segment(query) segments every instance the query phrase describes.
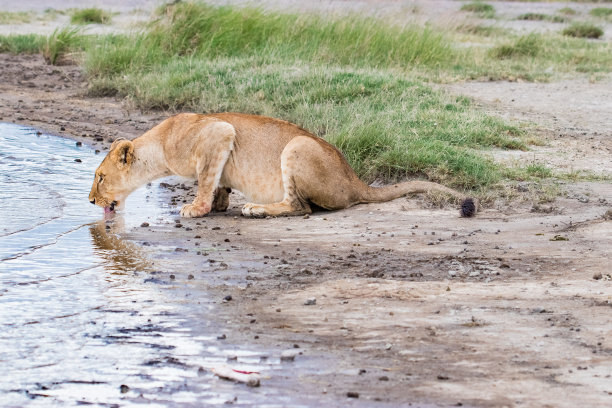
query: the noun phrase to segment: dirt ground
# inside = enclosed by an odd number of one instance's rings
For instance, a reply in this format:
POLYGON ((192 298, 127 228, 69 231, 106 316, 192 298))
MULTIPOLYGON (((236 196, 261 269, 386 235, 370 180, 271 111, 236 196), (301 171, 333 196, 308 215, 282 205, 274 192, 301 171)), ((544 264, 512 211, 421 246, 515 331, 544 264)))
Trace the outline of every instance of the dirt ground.
MULTIPOLYGON (((565 192, 552 203, 542 205, 527 201, 491 206, 472 219, 459 218, 457 208, 432 208, 423 198, 405 198, 382 204, 362 205, 342 211, 316 213, 307 218, 248 219, 240 216, 241 196, 233 192, 229 212, 169 225, 122 229, 120 221, 115 224, 116 239, 103 244, 112 247, 124 241, 148 247, 175 246, 181 250, 167 255, 183 266, 178 282, 208 270, 201 278, 210 289, 232 297, 232 301, 218 304, 219 321, 231 321, 233 340, 286 348, 299 343, 304 358, 327 354, 335 356, 335 366, 321 365, 320 372, 296 373, 303 393, 335 396, 336 406, 350 406, 358 402, 394 406, 476 406, 603 407, 612 405, 612 269, 609 263, 612 245, 612 184, 608 182, 582 182, 562 185, 565 192), (200 248, 200 241, 217 243, 211 256, 200 248), (347 392, 358 392, 359 398, 346 399, 347 392)), ((449 91, 470 96, 490 113, 533 123, 546 145, 527 152, 495 155, 501 159, 544 161, 559 169, 586 169, 610 176, 612 139, 612 88, 610 80, 591 83, 585 78, 547 84, 471 83, 450 85, 449 91)), ((1 55, 0 65, 0 121, 29 125, 86 143, 103 152, 116 137, 134 138, 171 114, 165 112, 143 113, 129 109, 119 100, 84 97, 84 80, 77 66, 48 67, 40 56, 1 55)), ((187 200, 193 183, 171 180, 166 186, 168 201, 179 206, 187 200)), ((536 183, 522 183, 519 194, 540 188, 536 183)))

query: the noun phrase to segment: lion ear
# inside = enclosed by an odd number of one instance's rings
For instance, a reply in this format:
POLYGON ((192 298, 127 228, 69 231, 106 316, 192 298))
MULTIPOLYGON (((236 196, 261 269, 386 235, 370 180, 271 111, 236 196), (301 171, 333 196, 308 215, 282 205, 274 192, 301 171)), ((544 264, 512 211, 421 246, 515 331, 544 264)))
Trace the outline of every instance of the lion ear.
POLYGON ((130 166, 133 160, 133 156, 134 146, 132 142, 128 140, 122 140, 117 142, 115 146, 113 146, 111 153, 111 159, 119 169, 122 169, 130 166))

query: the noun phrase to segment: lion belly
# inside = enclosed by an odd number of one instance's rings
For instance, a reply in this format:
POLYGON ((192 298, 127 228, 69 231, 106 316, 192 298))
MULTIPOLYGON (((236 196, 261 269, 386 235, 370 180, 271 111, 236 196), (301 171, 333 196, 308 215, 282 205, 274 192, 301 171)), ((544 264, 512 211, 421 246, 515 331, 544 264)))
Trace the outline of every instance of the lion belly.
POLYGON ((268 204, 282 201, 284 196, 284 190, 282 180, 282 175, 279 168, 277 172, 273 171, 268 172, 264 171, 240 171, 233 166, 227 165, 220 180, 220 185, 237 190, 244 194, 248 202, 262 204, 268 204))

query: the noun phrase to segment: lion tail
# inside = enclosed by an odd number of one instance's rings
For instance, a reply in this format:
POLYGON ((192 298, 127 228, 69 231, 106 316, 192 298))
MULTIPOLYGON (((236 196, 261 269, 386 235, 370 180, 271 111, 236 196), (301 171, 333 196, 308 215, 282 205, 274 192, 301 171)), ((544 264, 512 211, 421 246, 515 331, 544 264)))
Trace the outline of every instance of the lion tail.
POLYGON ((478 204, 476 200, 465 195, 457 191, 434 182, 415 180, 387 186, 377 187, 366 186, 362 192, 360 202, 363 203, 386 202, 407 195, 417 193, 437 192, 449 195, 461 203, 461 216, 466 217, 471 217, 475 215, 478 209, 478 204))

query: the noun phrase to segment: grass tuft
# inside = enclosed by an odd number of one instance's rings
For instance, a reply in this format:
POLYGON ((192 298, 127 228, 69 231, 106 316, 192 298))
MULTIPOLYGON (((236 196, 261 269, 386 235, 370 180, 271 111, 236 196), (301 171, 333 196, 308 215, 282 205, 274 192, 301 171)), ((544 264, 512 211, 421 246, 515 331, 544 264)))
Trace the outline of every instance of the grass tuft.
POLYGON ((495 13, 495 9, 492 5, 478 1, 473 2, 469 3, 463 5, 460 10, 465 11, 471 12, 479 14, 482 18, 493 18, 495 13))
POLYGON ((557 23, 562 23, 567 21, 566 17, 559 16, 555 16, 539 13, 526 13, 518 16, 516 20, 539 21, 549 21, 557 23))
POLYGON ((490 53, 494 58, 501 59, 506 59, 516 57, 533 57, 539 54, 541 48, 540 43, 540 36, 535 33, 520 37, 514 44, 507 44, 498 46, 491 49, 490 53))
POLYGON ((582 38, 589 38, 596 39, 600 37, 604 34, 603 30, 601 28, 589 23, 574 23, 562 31, 562 34, 566 36, 582 38))
POLYGON ((15 12, 4 11, 0 11, 0 24, 14 24, 29 23, 32 19, 32 12, 23 11, 15 12))
POLYGON ((40 52, 46 40, 44 36, 33 34, 26 34, 24 35, 16 35, 0 36, 0 52, 6 52, 14 54, 34 54, 40 52))
POLYGON ((595 17, 604 18, 608 19, 612 18, 612 8, 602 7, 592 8, 589 14, 595 17))
POLYGON ((576 10, 569 7, 565 7, 558 10, 558 13, 568 16, 573 16, 577 14, 577 12, 576 10))
POLYGON ((77 9, 72 13, 70 22, 73 24, 106 24, 110 23, 111 17, 110 13, 98 8, 86 8, 82 9, 77 9))
POLYGON ((79 27, 65 27, 55 29, 53 33, 48 37, 43 48, 43 55, 48 64, 59 65, 67 62, 66 55, 71 51, 75 49, 82 40, 79 27))

